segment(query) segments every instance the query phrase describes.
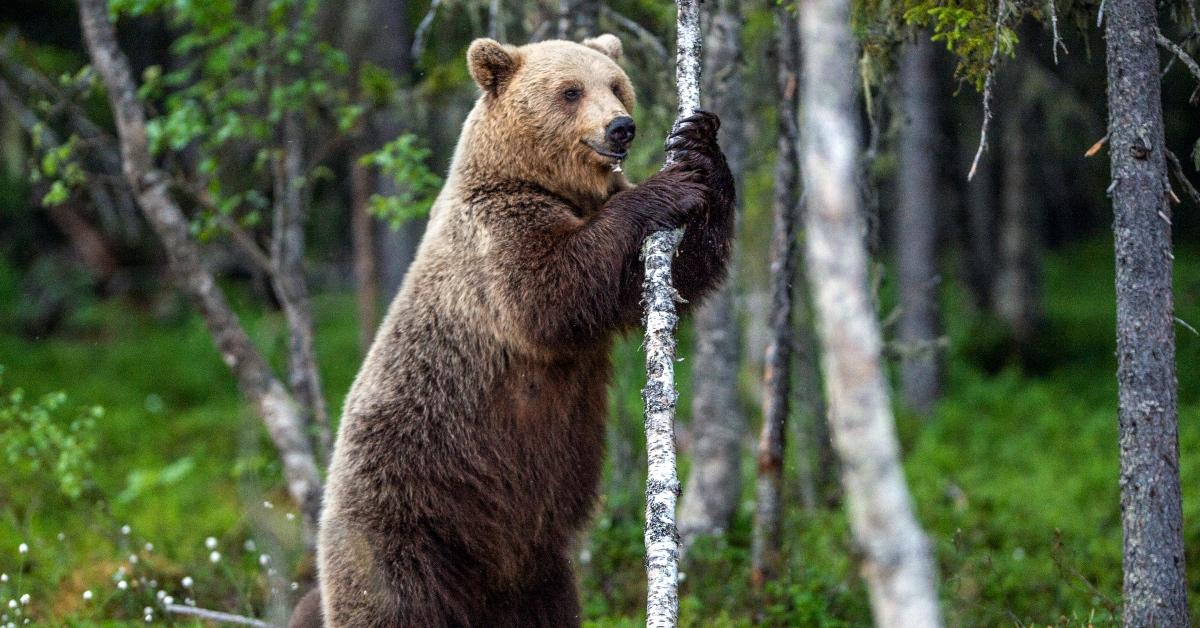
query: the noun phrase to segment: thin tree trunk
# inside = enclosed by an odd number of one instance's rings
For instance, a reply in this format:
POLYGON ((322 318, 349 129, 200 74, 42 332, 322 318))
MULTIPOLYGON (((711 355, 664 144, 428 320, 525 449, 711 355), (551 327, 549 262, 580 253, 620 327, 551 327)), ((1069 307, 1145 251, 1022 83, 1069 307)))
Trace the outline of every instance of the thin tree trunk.
POLYGON ((900 381, 902 397, 906 405, 923 416, 930 413, 940 394, 939 362, 936 343, 939 335, 936 256, 938 213, 938 187, 936 173, 936 101, 933 76, 934 46, 925 33, 918 31, 914 41, 905 45, 900 61, 899 77, 904 111, 898 150, 899 165, 898 198, 895 235, 898 268, 900 315, 897 338, 901 347, 900 381))
MULTIPOLYGON (((674 418, 677 395, 674 384, 675 343, 674 332, 678 320, 674 301, 676 293, 671 283, 673 257, 682 237, 682 229, 652 233, 641 248, 645 269, 642 298, 646 305, 644 346, 646 353, 647 383, 643 390, 648 462, 645 533, 647 581, 647 625, 656 628, 673 628, 677 623, 679 538, 675 520, 675 509, 680 487, 677 475, 674 436, 674 418)), ((678 96, 677 122, 694 113, 699 107, 701 67, 701 46, 699 0, 677 0, 677 38, 676 81, 678 96)))
POLYGON ((1030 189, 1029 154, 1027 150, 1024 121, 1029 109, 1021 99, 1019 83, 1012 91, 1015 102, 1002 113, 1000 133, 1004 158, 1002 173, 1003 187, 994 290, 992 302, 996 314, 1009 328, 1018 346, 1025 346, 1030 343, 1040 323, 1039 235, 1041 230, 1034 222, 1037 212, 1030 189))
MULTIPOLYGON (((967 282, 976 306, 983 311, 992 311, 992 294, 995 283, 996 250, 995 241, 996 188, 994 179, 993 158, 986 155, 979 163, 976 176, 966 183, 966 212, 965 237, 967 241, 965 247, 967 282)), ((960 156, 964 156, 967 163, 972 158, 976 149, 975 129, 979 125, 971 124, 972 130, 968 140, 959 140, 960 156)))
POLYGON ((940 625, 934 570, 929 543, 916 520, 899 459, 899 450, 881 358, 882 340, 868 285, 868 262, 863 238, 864 222, 857 173, 860 148, 855 66, 857 50, 849 28, 849 0, 805 0, 800 3, 803 50, 803 149, 801 161, 808 206, 805 212, 807 271, 814 295, 822 351, 831 430, 842 467, 851 528, 862 555, 862 570, 868 585, 875 623, 885 628, 920 628, 940 625))
POLYGON ((751 583, 760 594, 764 584, 779 577, 781 561, 781 537, 782 485, 787 422, 790 408, 791 386, 791 358, 794 345, 793 320, 793 285, 796 268, 796 257, 798 186, 798 93, 799 41, 798 22, 787 7, 776 7, 777 115, 778 134, 772 212, 773 230, 770 252, 771 303, 769 316, 770 338, 765 352, 763 421, 757 453, 757 480, 751 556, 751 583))
POLYGON ((372 342, 378 322, 378 293, 377 264, 375 250, 374 218, 370 213, 368 207, 371 194, 375 184, 374 178, 366 166, 358 164, 357 160, 351 165, 352 187, 352 212, 351 221, 352 241, 360 347, 364 354, 372 342))
MULTIPOLYGON (((741 456, 745 422, 738 404, 737 387, 739 339, 733 282, 728 280, 696 312, 693 321, 697 344, 692 362, 692 431, 694 438, 691 469, 682 497, 678 520, 683 554, 701 536, 721 535, 728 528, 736 514, 741 495, 741 456)), ((730 147, 727 157, 731 171, 736 178, 741 174, 743 159, 743 97, 738 91, 736 83, 739 78, 742 22, 738 0, 720 0, 709 16, 704 55, 704 87, 711 110, 721 116, 723 145, 730 147)))
POLYGON ((303 519, 305 536, 310 545, 314 542, 320 506, 321 482, 312 449, 305 435, 300 409, 250 340, 213 277, 203 265, 199 246, 191 236, 187 219, 170 194, 170 177, 155 166, 148 148, 145 117, 127 59, 118 46, 114 26, 110 21, 106 0, 78 0, 81 22, 88 51, 94 67, 107 89, 119 136, 124 174, 145 216, 164 245, 171 270, 202 316, 220 354, 235 376, 242 394, 256 408, 279 452, 289 493, 298 506, 303 519))
POLYGON ((1110 0, 1105 15, 1108 80, 1109 138, 1115 234, 1121 512, 1124 535, 1124 626, 1189 626, 1182 529, 1172 277, 1172 244, 1158 54, 1156 48, 1157 20, 1154 0, 1110 0))

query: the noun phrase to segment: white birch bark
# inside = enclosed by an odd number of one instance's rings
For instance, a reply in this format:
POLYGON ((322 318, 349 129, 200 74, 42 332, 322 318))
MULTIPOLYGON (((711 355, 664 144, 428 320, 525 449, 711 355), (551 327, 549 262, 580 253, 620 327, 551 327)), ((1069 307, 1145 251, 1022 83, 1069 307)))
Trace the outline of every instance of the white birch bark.
MULTIPOLYGON (((671 283, 672 261, 682 236, 682 230, 656 232, 647 238, 642 251, 645 268, 643 295, 646 308, 644 345, 646 350, 647 383, 643 391, 648 463, 645 534, 647 579, 647 627, 670 628, 677 624, 679 537, 675 519, 675 508, 680 489, 677 473, 674 434, 674 415, 677 399, 674 382, 675 344, 674 331, 678 320, 675 304, 677 294, 671 283)), ((679 103, 677 121, 691 115, 699 106, 701 43, 699 24, 699 0, 677 0, 677 60, 676 77, 679 103)))
POLYGON ((801 168, 809 205, 805 213, 807 269, 814 298, 834 445, 842 461, 842 476, 853 534, 862 555, 862 571, 867 582, 875 624, 885 628, 917 628, 941 626, 930 546, 916 519, 899 460, 899 449, 881 358, 881 334, 868 287, 868 270, 861 199, 856 179, 860 152, 855 64, 857 49, 849 28, 849 0, 804 0, 800 5, 803 50, 803 120, 801 168))

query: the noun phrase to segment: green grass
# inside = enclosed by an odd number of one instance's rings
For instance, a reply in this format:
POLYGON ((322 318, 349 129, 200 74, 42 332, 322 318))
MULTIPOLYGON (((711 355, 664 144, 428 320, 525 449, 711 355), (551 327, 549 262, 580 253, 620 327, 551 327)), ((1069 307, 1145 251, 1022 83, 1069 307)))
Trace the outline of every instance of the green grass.
MULTIPOLYGON (((303 557, 273 451, 256 418, 245 408, 202 326, 183 304, 169 299, 151 306, 112 302, 80 306, 65 334, 37 340, 0 331, 0 364, 5 365, 4 388, 23 387, 31 396, 61 390, 78 406, 97 404, 107 409, 98 425, 93 487, 77 502, 47 492, 27 503, 0 503, 0 571, 11 577, 0 585, 0 603, 29 592, 28 611, 37 624, 109 625, 139 623, 157 588, 210 608, 266 616, 271 582, 257 558, 267 552, 279 574, 272 584, 284 591, 312 570, 303 557), (223 560, 213 565, 204 539, 215 536, 223 560), (130 590, 117 590, 114 575, 124 565, 130 590), (179 584, 184 575, 195 579, 191 591, 179 584), (24 558, 15 551, 21 541, 31 546, 24 558)), ((943 606, 951 626, 1110 624, 1120 601, 1121 532, 1118 508, 1111 244, 1101 241, 1069 248, 1048 258, 1045 278, 1047 323, 1033 367, 1007 360, 991 323, 979 320, 952 284, 944 290, 949 338, 946 397, 929 420, 899 415, 907 471, 920 517, 937 550, 943 606)), ((579 570, 589 626, 640 626, 643 587, 641 529, 643 445, 640 414, 641 354, 634 338, 618 347, 604 497, 579 570)), ((841 511, 805 512, 797 506, 786 518, 788 570, 768 592, 766 625, 858 626, 870 623, 865 591, 855 571, 854 549, 841 511)), ((684 626, 750 626, 755 604, 747 584, 751 486, 748 482, 742 511, 726 538, 704 543, 693 552, 682 589, 681 622, 684 626)), ((1178 326, 1181 442, 1187 556, 1193 595, 1200 595, 1200 503, 1191 488, 1200 484, 1200 339, 1178 326)), ((360 362, 351 295, 327 294, 317 298, 318 352, 331 405, 337 409, 360 362)), ((1176 289, 1179 318, 1200 323, 1200 266, 1193 251, 1177 251, 1176 289)), ((283 328, 277 315, 262 316, 242 298, 238 306, 254 337, 277 364, 282 356, 283 328)), ((0 323, 16 307, 0 271, 0 323)), ((751 384, 746 406, 757 423, 751 384)), ((752 478, 753 462, 748 452, 744 475, 752 478)), ((2 469, 0 482, 12 482, 12 470, 2 469)), ((684 361, 682 391, 689 392, 684 361)))

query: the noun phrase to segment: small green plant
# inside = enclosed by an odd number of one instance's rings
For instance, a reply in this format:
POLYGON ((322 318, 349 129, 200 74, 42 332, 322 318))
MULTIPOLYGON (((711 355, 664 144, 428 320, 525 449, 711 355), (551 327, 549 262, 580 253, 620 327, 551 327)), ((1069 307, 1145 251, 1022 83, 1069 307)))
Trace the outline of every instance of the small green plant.
POLYGON ((5 464, 0 475, 9 504, 30 503, 28 494, 22 499, 11 499, 15 493, 41 493, 48 489, 72 500, 78 499, 90 483, 90 474, 93 464, 91 457, 96 448, 95 423, 105 415, 102 408, 94 406, 68 412, 66 395, 60 392, 52 393, 30 402, 21 388, 5 391, 2 370, 0 366, 0 448, 5 464))

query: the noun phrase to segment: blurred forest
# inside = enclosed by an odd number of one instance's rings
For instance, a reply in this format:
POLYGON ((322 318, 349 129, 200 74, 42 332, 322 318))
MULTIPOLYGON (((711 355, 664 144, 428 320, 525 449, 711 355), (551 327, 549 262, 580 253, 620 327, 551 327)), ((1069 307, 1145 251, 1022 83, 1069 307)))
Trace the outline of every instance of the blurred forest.
MULTIPOLYGON (((674 113, 674 4, 652 0, 108 0, 144 118, 147 188, 134 191, 125 176, 117 118, 84 40, 78 7, 94 0, 7 0, 0 4, 0 607, 0 625, 108 625, 197 622, 167 609, 177 603, 284 623, 287 611, 314 580, 311 538, 317 496, 288 492, 293 480, 324 467, 341 404, 366 348, 420 241, 425 214, 445 175, 463 119, 479 94, 463 61, 470 41, 486 35, 511 43, 615 33, 637 93, 638 138, 624 166, 635 183, 658 171, 674 113), (276 402, 283 403, 315 468, 284 464, 276 402), (149 219, 152 201, 174 208, 181 220, 149 219)), ((944 622, 954 626, 1119 624, 1123 605, 1115 282, 1105 44, 1100 1, 856 0, 852 6, 862 151, 860 181, 872 293, 882 331, 904 469, 917 518, 932 544, 944 622)), ((794 206, 804 204, 795 173, 800 47, 791 3, 708 0, 704 5, 704 107, 722 116, 722 146, 740 183, 735 271, 724 289, 680 328, 678 440, 682 483, 680 625, 859 626, 873 621, 827 430, 818 349, 794 206)), ((1193 623, 1200 617, 1200 411, 1200 194, 1200 67, 1200 30, 1194 0, 1158 3, 1161 45, 1162 101, 1172 200, 1174 302, 1183 534, 1193 623)), ((645 622, 643 360, 635 333, 617 346, 602 501, 576 560, 587 626, 636 626, 645 622)))

